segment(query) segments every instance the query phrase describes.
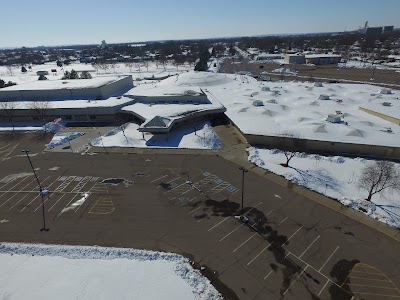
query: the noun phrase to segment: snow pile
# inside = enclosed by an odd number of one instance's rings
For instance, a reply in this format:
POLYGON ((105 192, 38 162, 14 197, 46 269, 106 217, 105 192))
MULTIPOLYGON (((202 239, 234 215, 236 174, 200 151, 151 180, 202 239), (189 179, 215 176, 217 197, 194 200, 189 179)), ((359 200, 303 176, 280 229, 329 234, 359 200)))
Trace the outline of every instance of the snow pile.
POLYGON ((200 132, 200 134, 203 133, 203 138, 202 136, 198 136, 198 143, 204 145, 204 149, 220 149, 221 146, 221 142, 218 136, 209 124, 205 124, 203 128, 200 132))
POLYGON ((288 68, 280 68, 272 70, 272 72, 277 73, 293 74, 297 74, 298 72, 295 70, 288 68))
POLYGON ((223 298, 209 281, 198 270, 194 270, 190 265, 188 259, 178 254, 122 248, 91 247, 54 245, 2 243, 0 247, 0 263, 2 267, 0 278, 2 285, 0 292, 0 299, 128 299, 184 299, 219 300, 223 298))
POLYGON ((122 147, 145 148, 168 148, 191 149, 202 149, 215 150, 220 148, 221 144, 219 137, 214 131, 208 122, 203 122, 198 124, 194 124, 177 128, 173 128, 171 132, 163 134, 157 134, 143 133, 139 132, 139 125, 132 123, 127 123, 112 130, 103 136, 95 139, 91 142, 91 145, 97 147, 122 147))
POLYGON ((47 123, 43 126, 43 130, 46 132, 55 132, 59 131, 65 127, 65 125, 61 121, 56 123, 52 121, 47 123))
MULTIPOLYGON (((390 226, 400 228, 400 194, 394 193, 382 193, 374 195, 371 202, 364 200, 367 196, 368 192, 366 190, 357 188, 357 183, 363 168, 372 161, 361 158, 350 158, 338 156, 333 156, 329 157, 311 154, 299 153, 291 160, 287 168, 280 165, 286 162, 286 158, 280 150, 274 149, 262 149, 252 147, 248 149, 248 157, 249 161, 276 174, 280 175, 297 184, 332 198, 336 199, 346 206, 359 210, 372 217, 390 225, 390 226)), ((400 169, 400 164, 395 165, 400 169)))
POLYGON ((70 141, 83 135, 85 133, 77 132, 67 132, 65 133, 56 133, 53 137, 50 143, 48 144, 47 149, 52 149, 56 147, 66 143, 70 141))
POLYGON ((43 123, 41 122, 16 122, 12 123, 10 122, 0 122, 0 131, 14 131, 18 132, 37 131, 42 131, 43 129, 43 123))

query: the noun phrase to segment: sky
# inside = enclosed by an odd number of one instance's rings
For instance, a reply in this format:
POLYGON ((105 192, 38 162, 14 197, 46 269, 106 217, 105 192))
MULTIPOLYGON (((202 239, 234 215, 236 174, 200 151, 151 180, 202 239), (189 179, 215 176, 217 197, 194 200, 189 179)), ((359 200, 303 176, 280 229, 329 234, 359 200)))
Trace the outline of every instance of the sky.
POLYGON ((12 0, 1 3, 0 32, 0 47, 10 47, 99 43, 104 39, 108 43, 187 39, 275 34, 343 31, 357 29, 369 20, 369 26, 393 25, 400 28, 400 0, 337 0, 333 1, 317 0, 288 0, 284 1, 256 0, 152 0, 148 1, 122 0, 70 0, 66 1, 52 0, 12 0))

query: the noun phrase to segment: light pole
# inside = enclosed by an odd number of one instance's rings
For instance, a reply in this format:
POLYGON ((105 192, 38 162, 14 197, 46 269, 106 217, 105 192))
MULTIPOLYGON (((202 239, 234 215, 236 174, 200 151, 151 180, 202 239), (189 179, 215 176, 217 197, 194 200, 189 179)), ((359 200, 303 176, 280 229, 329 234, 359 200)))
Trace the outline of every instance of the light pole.
POLYGON ((108 150, 107 149, 104 145, 103 139, 100 132, 98 132, 98 134, 99 136, 104 149, 106 150, 106 154, 108 154, 108 150))
POLYGON ((243 217, 243 209, 244 203, 243 205, 244 199, 244 176, 247 171, 248 173, 248 170, 243 167, 238 168, 241 170, 242 170, 242 189, 241 206, 241 217, 243 217))
POLYGON ((40 231, 49 231, 49 228, 46 228, 45 215, 44 200, 44 196, 49 194, 47 189, 43 189, 41 185, 35 170, 29 156, 29 150, 22 150, 26 155, 36 179, 39 187, 39 194, 41 195, 42 203, 42 212, 43 224, 43 228, 40 229, 40 231))

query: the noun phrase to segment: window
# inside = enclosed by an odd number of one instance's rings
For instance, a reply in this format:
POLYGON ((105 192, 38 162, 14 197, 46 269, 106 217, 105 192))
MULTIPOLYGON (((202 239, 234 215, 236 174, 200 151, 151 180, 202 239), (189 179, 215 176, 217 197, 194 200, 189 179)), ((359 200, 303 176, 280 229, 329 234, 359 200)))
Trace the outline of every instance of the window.
POLYGON ((90 119, 92 120, 97 118, 96 117, 95 115, 90 115, 90 119))
POLYGON ((66 115, 65 118, 67 120, 72 120, 72 116, 70 115, 66 115))

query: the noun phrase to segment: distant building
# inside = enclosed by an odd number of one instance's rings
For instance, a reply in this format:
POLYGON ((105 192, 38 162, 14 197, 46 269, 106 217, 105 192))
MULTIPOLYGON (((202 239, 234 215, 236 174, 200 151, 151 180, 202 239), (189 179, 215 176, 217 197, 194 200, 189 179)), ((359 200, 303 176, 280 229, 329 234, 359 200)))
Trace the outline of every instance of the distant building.
POLYGON ((322 65, 323 64, 337 64, 341 61, 341 57, 340 55, 330 54, 311 54, 309 55, 305 55, 305 60, 306 64, 322 65))
POLYGON ((43 76, 42 75, 44 76, 49 75, 49 72, 47 71, 38 71, 35 73, 39 76, 43 76))
POLYGON ((305 56, 301 54, 285 54, 284 61, 284 63, 289 64, 304 64, 305 62, 305 56))
POLYGON ((107 48, 107 44, 105 40, 104 39, 101 43, 100 47, 103 49, 107 48))

